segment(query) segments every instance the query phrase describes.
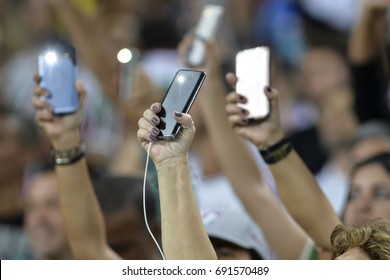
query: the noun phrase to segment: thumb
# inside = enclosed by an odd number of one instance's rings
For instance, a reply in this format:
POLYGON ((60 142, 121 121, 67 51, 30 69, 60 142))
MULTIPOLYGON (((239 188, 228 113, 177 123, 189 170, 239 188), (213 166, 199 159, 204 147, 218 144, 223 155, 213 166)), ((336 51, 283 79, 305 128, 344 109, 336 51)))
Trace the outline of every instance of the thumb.
POLYGON ((186 140, 189 144, 191 144, 196 130, 191 116, 188 114, 183 113, 179 112, 175 112, 174 117, 177 122, 181 125, 181 138, 186 140))

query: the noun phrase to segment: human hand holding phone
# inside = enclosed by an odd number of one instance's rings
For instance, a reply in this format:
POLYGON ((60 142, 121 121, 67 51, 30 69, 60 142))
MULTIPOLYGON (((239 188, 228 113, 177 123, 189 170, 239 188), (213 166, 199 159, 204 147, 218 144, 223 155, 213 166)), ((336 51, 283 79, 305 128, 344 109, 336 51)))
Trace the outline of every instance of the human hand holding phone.
POLYGON ((52 144, 55 149, 65 149, 74 147, 79 144, 81 139, 80 134, 80 126, 82 121, 84 100, 85 100, 86 92, 82 84, 78 82, 74 85, 77 90, 77 96, 79 105, 78 107, 78 111, 73 114, 68 114, 63 116, 59 116, 53 113, 53 107, 41 97, 49 97, 50 93, 43 88, 40 84, 41 79, 38 74, 33 77, 36 85, 32 102, 36 110, 36 116, 35 116, 38 126, 41 127, 49 138, 52 144))
POLYGON ((52 108, 52 114, 59 115, 73 114, 78 110, 79 100, 76 88, 77 71, 76 60, 76 51, 72 46, 62 43, 58 44, 53 44, 43 49, 40 53, 38 59, 40 82, 41 87, 45 89, 50 94, 47 96, 42 96, 52 108))
MULTIPOLYGON (((285 137, 281 126, 279 106, 279 93, 275 88, 267 87, 262 90, 271 104, 272 110, 268 118, 261 122, 250 125, 246 122, 248 112, 239 106, 247 102, 247 98, 234 91, 228 94, 226 98, 226 111, 228 115, 229 121, 237 133, 254 144, 260 149, 269 146, 271 146, 285 137)), ((229 73, 225 76, 228 82, 234 89, 237 79, 234 73, 229 73)))
POLYGON ((157 164, 182 157, 186 157, 192 143, 195 132, 195 128, 191 116, 188 114, 177 112, 174 113, 173 118, 181 128, 181 132, 180 136, 172 140, 174 141, 157 141, 158 134, 160 133, 158 126, 160 122, 159 114, 162 109, 161 103, 155 103, 150 106, 150 108, 144 111, 143 116, 138 122, 139 128, 137 135, 138 139, 145 150, 147 150, 150 143, 153 142, 150 152, 152 160, 157 164))

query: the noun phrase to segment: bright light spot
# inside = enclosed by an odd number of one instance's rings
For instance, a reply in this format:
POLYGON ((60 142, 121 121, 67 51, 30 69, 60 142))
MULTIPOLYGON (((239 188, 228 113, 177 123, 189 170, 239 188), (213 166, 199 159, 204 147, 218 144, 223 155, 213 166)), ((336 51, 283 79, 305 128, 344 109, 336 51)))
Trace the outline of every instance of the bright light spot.
POLYGON ((132 53, 129 49, 125 48, 123 49, 122 49, 118 52, 117 57, 118 61, 122 63, 128 63, 132 58, 132 53))
POLYGON ((178 77, 178 82, 182 84, 183 82, 184 84, 185 78, 185 77, 181 75, 179 76, 178 77))
POLYGON ((45 60, 47 64, 52 65, 56 63, 58 58, 57 59, 57 54, 53 51, 48 51, 45 55, 45 60))

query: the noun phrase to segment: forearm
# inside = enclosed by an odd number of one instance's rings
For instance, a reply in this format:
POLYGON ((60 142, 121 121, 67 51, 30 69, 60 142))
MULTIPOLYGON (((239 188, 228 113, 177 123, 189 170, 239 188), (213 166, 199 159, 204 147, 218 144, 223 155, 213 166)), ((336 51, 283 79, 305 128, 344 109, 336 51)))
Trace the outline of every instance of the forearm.
POLYGON ((161 211, 162 241, 165 255, 167 259, 216 259, 216 255, 211 243, 204 228, 195 197, 193 193, 191 179, 189 171, 189 163, 187 157, 182 157, 168 163, 157 165, 161 211))
POLYGON ((207 131, 209 135, 214 149, 225 173, 234 187, 239 196, 241 192, 246 193, 243 186, 257 186, 263 182, 257 164, 243 139, 233 130, 228 120, 225 109, 225 90, 221 79, 214 73, 209 79, 206 89, 202 97, 201 102, 202 115, 206 121, 207 131), (239 169, 237 166, 239 163, 239 169))
MULTIPOLYGON (((91 183, 85 158, 82 159, 73 164, 56 166, 56 173, 58 177, 60 189, 60 199, 61 211, 63 215, 68 237, 75 259, 110 259, 117 258, 115 254, 110 250, 107 244, 103 218, 96 198, 91 183)), ((55 141, 54 149, 65 149, 76 145, 79 141, 79 137, 75 136, 75 138, 71 137, 62 142, 67 144, 61 144, 55 141)))
POLYGON ((309 235, 317 245, 325 249, 330 249, 330 235, 336 225, 341 223, 331 206, 319 187, 313 176, 294 150, 287 157, 274 164, 269 165, 278 186, 279 192, 284 203, 289 212, 297 222, 309 235))
POLYGON ((363 8, 362 13, 359 20, 357 24, 352 31, 349 41, 349 57, 352 63, 357 64, 363 64, 368 62, 372 60, 379 55, 381 51, 384 44, 385 37, 386 19, 386 8, 379 9, 369 8, 363 8))

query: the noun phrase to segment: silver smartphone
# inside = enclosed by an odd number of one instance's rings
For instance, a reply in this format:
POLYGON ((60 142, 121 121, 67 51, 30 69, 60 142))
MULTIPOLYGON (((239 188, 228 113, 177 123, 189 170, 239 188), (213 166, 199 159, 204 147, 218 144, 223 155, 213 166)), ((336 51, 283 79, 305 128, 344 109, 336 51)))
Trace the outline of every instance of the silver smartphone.
POLYGON ((203 9, 198 23, 195 31, 195 35, 194 40, 192 44, 189 49, 187 60, 187 64, 193 67, 199 66, 204 63, 206 49, 205 48, 204 40, 207 40, 213 38, 221 21, 222 17, 224 13, 224 7, 217 5, 206 5, 203 9))
POLYGON ((237 53, 236 58, 236 75, 237 77, 236 92, 246 97, 247 99, 247 103, 237 105, 249 112, 246 118, 247 124, 260 122, 269 116, 271 108, 270 107, 270 103, 264 92, 264 88, 270 85, 270 48, 263 46, 244 50, 237 53))
POLYGON ((75 49, 72 46, 63 44, 55 44, 57 45, 50 46, 42 50, 38 58, 39 69, 39 73, 41 80, 40 85, 50 93, 50 97, 44 97, 45 101, 53 107, 53 114, 59 115, 75 113, 78 109, 79 103, 78 95, 75 84, 77 76, 76 55, 75 49))
POLYGON ((158 138, 161 139, 170 140, 174 139, 179 131, 180 126, 173 117, 175 111, 184 113, 188 113, 204 81, 206 75, 203 71, 187 70, 182 69, 177 72, 161 104, 162 108, 159 114, 160 120, 158 127, 160 131, 158 138))

